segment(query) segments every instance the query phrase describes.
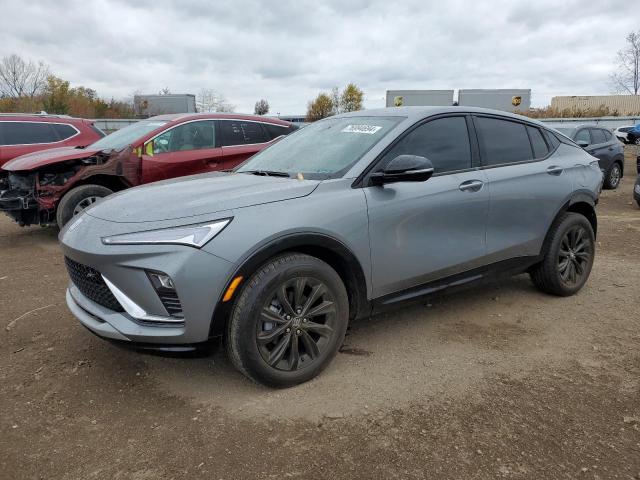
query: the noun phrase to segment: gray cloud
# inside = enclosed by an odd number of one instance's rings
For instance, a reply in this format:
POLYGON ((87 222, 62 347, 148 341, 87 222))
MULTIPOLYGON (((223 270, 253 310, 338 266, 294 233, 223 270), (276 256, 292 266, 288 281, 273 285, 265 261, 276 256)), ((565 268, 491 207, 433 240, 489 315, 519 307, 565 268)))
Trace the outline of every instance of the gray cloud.
POLYGON ((637 27, 632 15, 622 15, 614 2, 554 1, 549 0, 472 2, 457 0, 436 3, 413 0, 394 2, 371 0, 280 0, 274 3, 255 0, 216 1, 204 0, 100 0, 89 2, 74 0, 46 0, 33 3, 5 0, 0 21, 0 57, 12 53, 48 63, 57 75, 79 85, 95 88, 102 97, 129 97, 134 91, 155 92, 167 85, 173 92, 196 93, 203 88, 214 88, 242 111, 251 111, 257 98, 268 98, 273 112, 304 113, 307 101, 323 90, 352 81, 364 88, 367 108, 382 106, 385 90, 403 88, 532 88, 534 105, 546 105, 554 94, 609 94, 608 76, 613 70, 616 51, 623 46, 625 34, 637 27))

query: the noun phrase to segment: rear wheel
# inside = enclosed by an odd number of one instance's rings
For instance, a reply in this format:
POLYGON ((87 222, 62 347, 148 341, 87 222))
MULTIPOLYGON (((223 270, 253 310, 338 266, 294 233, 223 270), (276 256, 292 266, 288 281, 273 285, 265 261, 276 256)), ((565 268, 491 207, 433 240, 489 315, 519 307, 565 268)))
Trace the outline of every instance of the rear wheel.
POLYGON ((92 205, 100 199, 113 193, 113 191, 101 185, 90 184, 84 185, 74 188, 65 194, 59 203, 56 213, 57 223, 60 229, 74 216, 80 213, 85 209, 92 205))
POLYGON ((564 213, 557 220, 552 227, 546 242, 543 260, 530 273, 533 283, 541 290, 547 293, 560 296, 569 296, 579 291, 588 279, 594 261, 595 249, 595 238, 592 226, 584 216, 574 213, 564 213))
POLYGON ((622 172, 620 164, 616 162, 614 162, 606 173, 604 181, 604 188, 609 189, 616 189, 619 185, 622 176, 622 172))
POLYGON ((249 279, 233 307, 227 333, 227 348, 231 361, 245 375, 256 382, 273 387, 288 387, 307 381, 319 374, 331 361, 343 341, 348 323, 349 305, 345 287, 337 273, 328 265, 317 258, 293 252, 276 258, 264 266, 249 279))

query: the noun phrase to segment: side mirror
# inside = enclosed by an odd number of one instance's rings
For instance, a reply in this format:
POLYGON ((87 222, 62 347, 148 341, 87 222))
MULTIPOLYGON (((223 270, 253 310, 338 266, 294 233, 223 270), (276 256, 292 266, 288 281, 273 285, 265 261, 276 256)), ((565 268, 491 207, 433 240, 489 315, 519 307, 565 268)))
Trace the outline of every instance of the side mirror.
POLYGON ((589 143, 583 140, 581 140, 576 142, 580 147, 585 148, 589 146, 589 143))
POLYGON ((399 155, 390 162, 383 171, 373 173, 370 177, 373 185, 380 186, 387 183, 402 182, 420 182, 428 180, 434 174, 434 168, 432 162, 428 159, 424 157, 415 155, 399 155))

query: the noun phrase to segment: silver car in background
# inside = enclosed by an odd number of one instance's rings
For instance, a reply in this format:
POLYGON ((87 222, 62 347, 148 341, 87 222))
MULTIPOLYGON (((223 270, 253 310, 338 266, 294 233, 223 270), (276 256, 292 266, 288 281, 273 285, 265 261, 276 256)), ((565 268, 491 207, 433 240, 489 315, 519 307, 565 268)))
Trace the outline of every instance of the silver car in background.
POLYGON ((116 194, 88 209, 59 234, 71 280, 67 293, 68 307, 84 326, 103 338, 157 349, 189 349, 221 335, 233 364, 249 378, 269 386, 289 386, 312 379, 328 364, 341 345, 349 322, 448 289, 503 274, 529 273, 535 285, 544 292, 562 296, 574 294, 586 283, 594 260, 597 223, 595 209, 603 179, 597 160, 569 139, 534 120, 502 112, 459 107, 404 107, 341 114, 312 124, 264 150, 231 173, 206 174, 147 185, 116 194))

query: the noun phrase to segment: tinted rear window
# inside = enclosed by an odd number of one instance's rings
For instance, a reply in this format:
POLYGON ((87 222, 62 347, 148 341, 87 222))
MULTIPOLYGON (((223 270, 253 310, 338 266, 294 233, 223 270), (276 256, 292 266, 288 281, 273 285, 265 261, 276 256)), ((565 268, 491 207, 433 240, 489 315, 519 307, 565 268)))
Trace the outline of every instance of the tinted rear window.
POLYGON ((222 146, 228 146, 263 143, 267 141, 266 134, 262 128, 261 123, 255 122, 228 120, 223 120, 219 122, 222 136, 222 146))
POLYGON ((605 134, 605 132, 601 129, 591 129, 591 131, 592 143, 597 144, 605 143, 607 140, 605 134))
POLYGON ((33 144, 50 143, 58 141, 58 137, 51 125, 47 123, 13 122, 0 122, 1 136, 3 145, 18 145, 33 144))
POLYGON ((533 159, 531 146, 525 125, 515 122, 485 117, 476 117, 475 122, 479 138, 480 146, 485 165, 497 165, 530 160, 533 159))
POLYGON ((60 140, 65 140, 77 134, 77 130, 71 126, 66 124, 50 124, 56 133, 60 140))
POLYGON ((534 153, 536 159, 545 157, 549 153, 548 147, 539 129, 534 127, 529 127, 528 125, 527 129, 531 142, 534 153))
POLYGON ((263 126, 266 130, 269 138, 271 140, 287 134, 291 131, 288 127, 274 124, 264 123, 263 126))

